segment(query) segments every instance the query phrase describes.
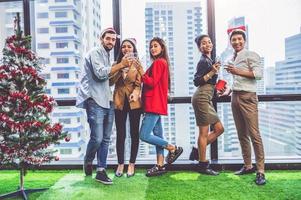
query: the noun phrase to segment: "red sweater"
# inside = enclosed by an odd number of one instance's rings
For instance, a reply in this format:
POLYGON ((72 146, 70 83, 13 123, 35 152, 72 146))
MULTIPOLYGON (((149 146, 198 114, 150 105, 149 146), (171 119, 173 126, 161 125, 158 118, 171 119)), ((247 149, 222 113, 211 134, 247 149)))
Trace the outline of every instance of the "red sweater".
POLYGON ((169 74, 168 69, 168 65, 166 60, 162 58, 161 58, 154 60, 154 61, 152 65, 145 73, 142 77, 143 86, 142 95, 142 99, 144 110, 145 112, 158 114, 163 115, 167 115, 167 109, 168 87, 168 78, 169 74))

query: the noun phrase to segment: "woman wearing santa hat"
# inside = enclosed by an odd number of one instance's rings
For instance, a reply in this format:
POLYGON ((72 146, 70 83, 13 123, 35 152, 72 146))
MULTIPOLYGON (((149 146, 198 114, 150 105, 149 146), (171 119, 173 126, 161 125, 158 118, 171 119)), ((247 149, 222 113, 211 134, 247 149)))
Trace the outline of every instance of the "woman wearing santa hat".
POLYGON ((115 173, 116 176, 119 177, 123 176, 124 164, 124 155, 126 132, 126 126, 127 116, 129 116, 130 127, 131 143, 131 150, 129 163, 127 171, 127 177, 132 177, 135 173, 135 164, 138 150, 139 142, 139 127, 141 112, 142 114, 141 107, 140 95, 141 91, 141 76, 138 72, 136 68, 132 64, 133 60, 137 59, 137 55, 136 40, 133 38, 127 38, 122 41, 121 45, 117 59, 116 65, 123 65, 123 60, 127 60, 131 66, 123 68, 116 73, 112 75, 110 81, 110 85, 115 84, 114 94, 113 98, 115 106, 115 122, 117 134, 116 146, 118 161, 118 166, 115 173))

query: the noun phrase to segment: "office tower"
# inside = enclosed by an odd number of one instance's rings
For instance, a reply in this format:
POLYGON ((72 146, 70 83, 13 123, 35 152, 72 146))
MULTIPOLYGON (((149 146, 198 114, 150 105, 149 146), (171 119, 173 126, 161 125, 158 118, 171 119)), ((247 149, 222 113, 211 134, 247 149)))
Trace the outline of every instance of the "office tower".
MULTIPOLYGON (((22 30, 23 28, 23 22, 22 24, 23 16, 23 11, 22 2, 6 2, 0 4, 0 12, 2 13, 3 17, 0 18, 0 24, 3 25, 0 29, 0 48, 1 52, 4 46, 5 42, 5 39, 9 36, 14 34, 14 18, 18 12, 20 13, 21 23, 20 23, 22 30)), ((1 54, 0 52, 0 59, 2 59, 2 52, 1 54)))
MULTIPOLYGON (((275 156, 301 156, 301 103, 297 101, 291 102, 275 102, 267 104, 267 111, 269 115, 265 120, 265 131, 262 133, 269 139, 266 148, 270 155, 275 156)), ((274 85, 266 86, 267 94, 301 94, 301 76, 299 75, 301 72, 301 33, 285 38, 285 60, 276 62, 275 69, 275 79, 274 85)))
POLYGON ((266 87, 271 86, 275 85, 275 67, 273 66, 269 66, 271 67, 266 67, 264 70, 264 78, 265 88, 268 88, 266 87))
MULTIPOLYGON (((44 69, 42 74, 47 80, 46 92, 57 100, 74 100, 76 99, 80 77, 80 69, 83 63, 83 59, 86 52, 91 48, 97 44, 100 31, 100 1, 58 0, 40 0, 34 2, 34 22, 33 26, 35 30, 33 34, 35 39, 35 49, 39 56, 43 58, 44 69)), ((68 131, 68 135, 72 139, 67 143, 63 140, 59 146, 55 146, 62 160, 71 160, 82 159, 85 153, 86 144, 89 138, 89 128, 87 125, 85 111, 74 106, 57 107, 53 112, 52 117, 52 122, 61 122, 64 126, 64 130, 68 131)))

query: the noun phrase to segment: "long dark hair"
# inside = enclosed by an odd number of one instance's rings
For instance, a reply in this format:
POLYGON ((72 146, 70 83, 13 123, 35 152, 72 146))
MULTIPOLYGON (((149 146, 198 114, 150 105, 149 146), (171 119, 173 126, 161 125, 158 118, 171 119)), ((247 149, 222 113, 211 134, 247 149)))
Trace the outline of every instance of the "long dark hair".
POLYGON ((170 65, 169 58, 168 54, 167 47, 164 40, 158 37, 155 37, 151 39, 149 43, 149 47, 150 57, 153 61, 159 58, 162 58, 166 60, 168 67, 168 89, 170 90, 171 81, 170 74, 170 65), (154 42, 154 41, 159 43, 159 46, 160 44, 162 50, 160 54, 156 56, 153 56, 151 53, 151 43, 154 42))
POLYGON ((124 42, 129 42, 133 47, 133 53, 136 53, 138 55, 137 49, 135 44, 130 40, 128 39, 124 39, 126 40, 123 40, 121 44, 119 49, 116 64, 117 62, 117 64, 121 62, 121 61, 124 56, 124 54, 122 52, 122 46, 124 42))

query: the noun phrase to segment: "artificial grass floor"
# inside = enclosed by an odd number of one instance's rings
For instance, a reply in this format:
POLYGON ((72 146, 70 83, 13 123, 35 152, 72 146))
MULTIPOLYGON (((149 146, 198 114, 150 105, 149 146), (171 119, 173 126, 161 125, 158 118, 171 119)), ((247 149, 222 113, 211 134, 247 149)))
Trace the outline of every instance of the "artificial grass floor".
MULTIPOLYGON (((114 177, 113 171, 109 170, 109 176, 113 179, 114 184, 110 186, 100 184, 91 177, 84 177, 82 171, 30 171, 25 178, 25 184, 26 188, 31 188, 48 187, 53 185, 48 191, 39 193, 31 194, 29 199, 48 200, 46 199, 61 200, 78 200, 102 199, 109 200, 138 200, 142 199, 159 200, 172 200, 181 199, 185 200, 214 199, 236 199, 243 200, 256 199, 260 200, 265 199, 281 199, 301 200, 301 171, 267 171, 266 174, 268 181, 265 186, 256 186, 253 182, 255 175, 234 176, 232 172, 223 172, 216 177, 201 175, 195 172, 184 171, 178 172, 170 172, 160 177, 147 178, 144 174, 145 170, 137 170, 136 175, 130 178, 123 177, 121 178, 114 177)), ((15 190, 18 183, 18 171, 0 171, 0 194, 10 192, 15 190)))

